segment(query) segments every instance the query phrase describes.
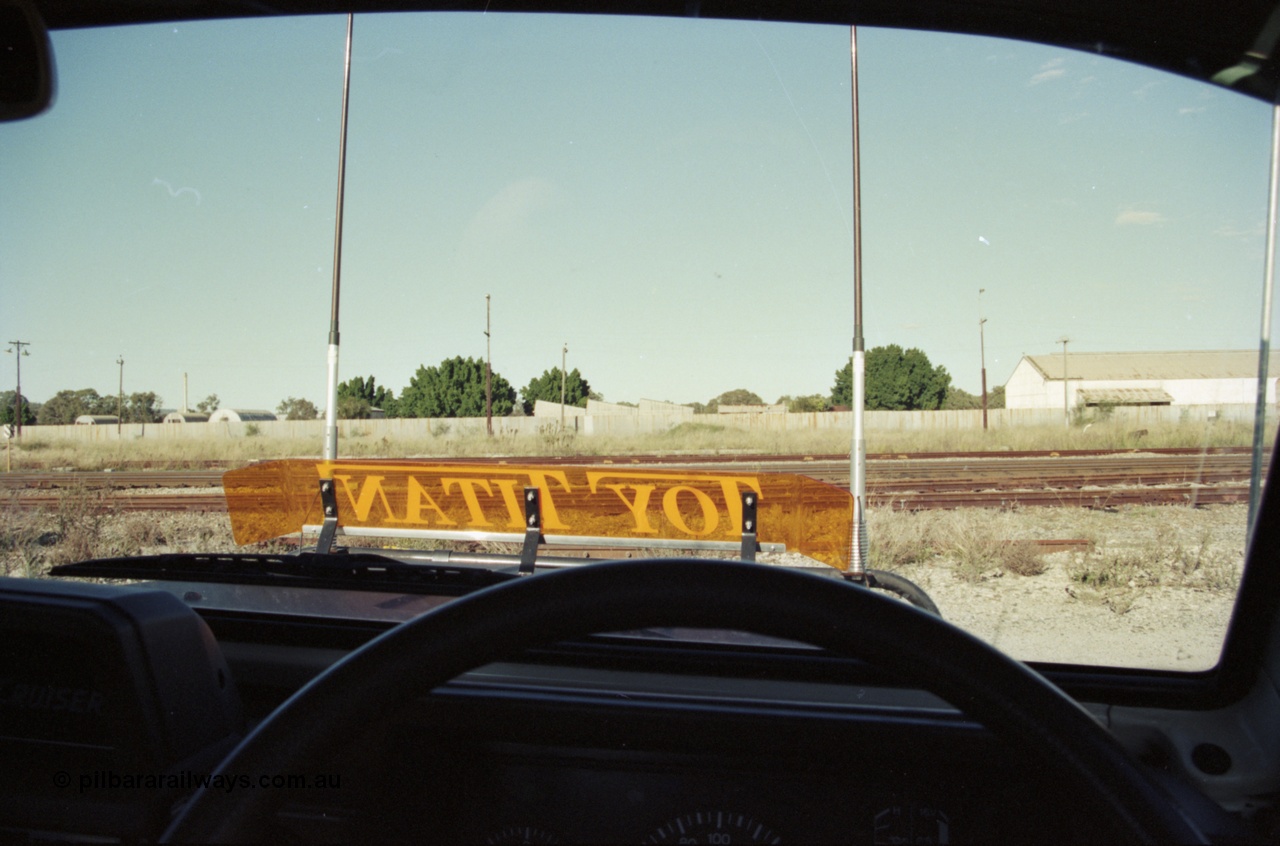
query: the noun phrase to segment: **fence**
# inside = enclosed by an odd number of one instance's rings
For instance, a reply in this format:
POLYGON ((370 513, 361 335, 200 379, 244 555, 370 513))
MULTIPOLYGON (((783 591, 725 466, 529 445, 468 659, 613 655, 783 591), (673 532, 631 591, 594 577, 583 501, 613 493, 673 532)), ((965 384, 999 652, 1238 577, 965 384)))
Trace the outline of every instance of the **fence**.
MULTIPOLYGON (((765 432, 783 432, 852 429, 852 412, 826 412, 695 415, 671 411, 622 414, 582 414, 580 408, 577 415, 565 417, 565 429, 584 435, 632 435, 667 431, 684 423, 765 432)), ((107 425, 24 426, 22 439, 33 441, 69 440, 87 442, 111 442, 121 439, 179 439, 260 437, 321 440, 324 432, 324 420, 293 421, 127 424, 107 425)), ((339 438, 373 437, 394 440, 425 440, 484 434, 486 430, 485 418, 339 420, 339 438)), ((1247 405, 1118 407, 1104 414, 1108 420, 1136 429, 1169 424, 1226 421, 1253 423, 1255 407, 1247 405)), ((867 411, 864 422, 867 431, 901 431, 976 430, 982 427, 982 410, 952 410, 944 411, 867 411)), ((992 409, 987 414, 990 429, 1063 424, 1063 411, 1049 409, 992 409)), ((560 426, 558 417, 508 417, 493 419, 496 436, 534 436, 560 426)), ((1084 420, 1102 419, 1104 413, 1089 409, 1084 420)))

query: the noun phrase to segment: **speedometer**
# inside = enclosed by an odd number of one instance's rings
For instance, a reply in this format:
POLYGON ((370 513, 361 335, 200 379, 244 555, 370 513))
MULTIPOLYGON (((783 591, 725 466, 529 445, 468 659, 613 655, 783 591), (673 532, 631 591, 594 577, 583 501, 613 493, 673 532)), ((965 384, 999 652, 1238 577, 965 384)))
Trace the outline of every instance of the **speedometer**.
POLYGON ((732 812, 713 810, 685 814, 662 825, 645 839, 644 843, 697 844, 782 843, 781 838, 770 829, 749 816, 732 812))
POLYGON ((519 825, 505 827, 491 834, 484 839, 484 843, 496 846, 500 844, 554 844, 562 842, 561 838, 550 831, 535 826, 519 825))

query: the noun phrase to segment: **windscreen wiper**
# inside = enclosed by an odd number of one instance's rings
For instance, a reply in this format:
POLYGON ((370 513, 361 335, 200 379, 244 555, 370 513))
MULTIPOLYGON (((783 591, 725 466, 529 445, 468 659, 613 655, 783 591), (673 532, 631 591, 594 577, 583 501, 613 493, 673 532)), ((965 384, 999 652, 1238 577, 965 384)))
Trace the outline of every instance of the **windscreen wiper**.
POLYGON ((176 581, 412 593, 466 592, 516 578, 516 566, 499 568, 455 563, 437 563, 424 556, 406 561, 367 551, 348 551, 330 554, 303 551, 291 554, 233 553, 199 554, 183 553, 96 559, 53 567, 49 574, 62 577, 131 579, 151 581, 176 581))

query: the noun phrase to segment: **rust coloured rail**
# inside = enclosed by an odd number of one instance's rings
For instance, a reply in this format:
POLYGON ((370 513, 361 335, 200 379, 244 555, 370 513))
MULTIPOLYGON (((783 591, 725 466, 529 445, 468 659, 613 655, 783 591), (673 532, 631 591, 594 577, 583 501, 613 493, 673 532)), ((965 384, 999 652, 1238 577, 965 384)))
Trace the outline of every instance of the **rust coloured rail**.
MULTIPOLYGON (((1220 448, 1208 450, 1155 450, 1123 453, 1090 451, 1047 453, 964 453, 946 457, 876 456, 869 463, 868 494, 871 506, 899 509, 1010 508, 1033 506, 1104 508, 1137 503, 1207 504, 1246 501, 1250 467, 1248 449, 1220 448)), ((82 489, 104 497, 104 507, 138 511, 225 511, 220 492, 221 472, 210 470, 127 470, 112 472, 24 472, 0 474, 0 489, 13 492, 6 498, 8 507, 26 509, 55 507, 64 494, 45 492, 57 489, 82 489), (143 488, 186 488, 202 492, 183 494, 134 492, 143 488)), ((591 463, 664 464, 686 468, 748 470, 800 473, 838 486, 848 486, 848 456, 667 456, 590 459, 591 463)), ((588 463, 586 457, 549 463, 588 463)), ((490 459, 495 464, 511 463, 509 459, 490 459)))

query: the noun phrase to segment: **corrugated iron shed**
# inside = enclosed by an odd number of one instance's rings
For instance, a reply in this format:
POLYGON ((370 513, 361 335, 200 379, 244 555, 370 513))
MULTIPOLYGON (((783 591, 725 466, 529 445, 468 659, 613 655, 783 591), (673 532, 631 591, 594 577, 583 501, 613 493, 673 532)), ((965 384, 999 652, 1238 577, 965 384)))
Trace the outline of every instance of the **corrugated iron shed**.
POLYGON ((278 419, 274 413, 264 410, 243 410, 223 408, 215 410, 210 416, 208 422, 212 423, 231 422, 265 422, 274 421, 278 419))
POLYGON ((165 415, 163 419, 163 423, 184 423, 207 422, 210 416, 209 414, 201 413, 173 411, 165 415))
MULTIPOLYGON (((1121 352, 1076 352, 1068 350, 1066 357, 1066 378, 1094 381, 1145 380, 1226 379, 1257 378, 1259 354, 1257 350, 1158 352, 1125 353, 1121 352)), ((1058 353, 1025 357, 1048 380, 1062 380, 1064 371, 1064 356, 1058 353)), ((1280 353, 1272 352, 1269 358, 1269 372, 1280 376, 1280 353)))
POLYGON ((1174 398, 1169 393, 1161 389, 1127 388, 1108 388, 1104 389, 1084 389, 1079 392, 1079 403, 1086 406, 1109 405, 1127 406, 1172 405, 1174 398))

